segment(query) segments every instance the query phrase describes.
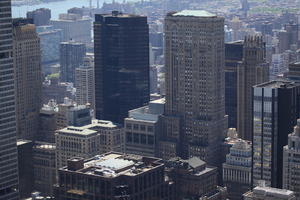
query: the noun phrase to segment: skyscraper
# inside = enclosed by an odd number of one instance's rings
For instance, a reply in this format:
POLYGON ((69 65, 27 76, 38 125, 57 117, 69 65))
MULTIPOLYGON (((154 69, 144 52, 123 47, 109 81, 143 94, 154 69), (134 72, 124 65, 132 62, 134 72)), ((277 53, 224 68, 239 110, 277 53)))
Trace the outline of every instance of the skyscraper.
POLYGON ((265 181, 266 185, 271 187, 282 188, 283 156, 283 148, 288 142, 288 134, 292 132, 298 118, 299 118, 300 106, 300 86, 298 83, 278 81, 269 82, 254 86, 253 93, 253 163, 252 161, 253 167, 253 185, 257 186, 261 180, 265 181))
POLYGON ((120 13, 114 10, 112 14, 100 15, 96 15, 94 26, 95 78, 95 88, 96 118, 99 119, 109 120, 114 122, 123 123, 124 119, 127 115, 129 110, 147 105, 150 99, 149 84, 149 30, 146 17, 120 13))
POLYGON ((81 65, 83 65, 84 58, 86 55, 86 48, 85 44, 72 41, 68 42, 62 42, 60 45, 60 58, 61 72, 61 76, 60 78, 62 82, 70 82, 74 83, 75 81, 75 69, 81 65))
POLYGON ((284 146, 283 153, 283 188, 294 191, 298 199, 300 196, 300 143, 300 119, 297 120, 297 124, 294 128, 294 130, 288 137, 288 145, 284 146))
POLYGON ((13 22, 13 46, 16 83, 16 96, 17 130, 17 134, 18 138, 34 140, 37 135, 38 129, 39 114, 41 106, 41 93, 42 83, 41 60, 40 40, 37 33, 36 34, 35 25, 31 24, 32 20, 26 19, 14 19, 13 22))
POLYGON ((84 58, 84 64, 75 69, 75 78, 76 98, 76 103, 79 105, 85 105, 88 103, 90 104, 92 109, 94 109, 95 101, 95 94, 94 65, 94 56, 88 56, 84 58))
POLYGON ((48 25, 50 21, 51 15, 51 10, 46 8, 41 8, 36 10, 28 12, 27 13, 26 15, 28 19, 29 18, 33 19, 33 23, 37 26, 39 26, 48 25))
POLYGON ((225 117, 224 58, 224 18, 216 16, 215 14, 200 10, 184 10, 180 12, 168 13, 165 19, 165 56, 166 78, 166 98, 165 113, 162 117, 163 129, 163 137, 160 143, 160 156, 164 158, 169 158, 178 155, 188 159, 191 156, 198 156, 209 164, 219 165, 220 159, 221 145, 222 141, 225 137, 227 125, 227 118, 225 117))
POLYGON ((243 41, 235 41, 237 42, 233 42, 227 43, 225 45, 225 111, 228 116, 228 127, 235 128, 237 127, 237 88, 238 88, 237 84, 238 68, 240 64, 240 63, 243 59, 243 41))
POLYGON ((252 141, 252 86, 268 81, 269 77, 269 67, 266 61, 266 53, 265 44, 261 36, 250 36, 245 38, 244 44, 243 55, 243 60, 241 64, 238 69, 238 105, 237 130, 241 138, 247 140, 252 141))
POLYGON ((16 138, 16 126, 15 103, 15 86, 14 77, 13 54, 12 22, 11 15, 11 0, 0 0, 0 8, 1 12, 0 19, 0 80, 0 119, 0 200, 19 200, 18 187, 18 168, 16 138))

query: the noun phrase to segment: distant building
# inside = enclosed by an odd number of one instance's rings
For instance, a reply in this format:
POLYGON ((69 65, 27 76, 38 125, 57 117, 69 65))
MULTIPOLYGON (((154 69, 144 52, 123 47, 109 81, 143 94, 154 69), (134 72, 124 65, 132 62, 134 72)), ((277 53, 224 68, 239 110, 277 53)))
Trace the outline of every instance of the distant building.
POLYGON ((228 194, 228 198, 231 200, 241 200, 244 193, 251 189, 251 181, 252 175, 251 177, 252 159, 252 150, 250 142, 244 140, 238 139, 232 146, 230 149, 230 153, 226 156, 226 161, 223 165, 223 185, 227 188, 228 194))
POLYGON ((52 77, 47 80, 43 82, 42 91, 42 102, 43 104, 47 104, 50 100, 54 100, 59 104, 64 102, 64 100, 66 97, 70 99, 75 99, 74 93, 73 93, 71 85, 72 84, 61 82, 60 83, 57 77, 52 77))
POLYGON ((174 200, 191 199, 206 199, 227 200, 227 192, 225 188, 218 187, 217 183, 217 179, 218 173, 217 168, 207 166, 205 162, 196 157, 193 157, 187 160, 178 158, 174 158, 169 160, 165 162, 166 168, 166 173, 167 177, 175 183, 175 196, 174 200))
MULTIPOLYGON (((40 39, 40 43, 42 56, 42 63, 43 65, 47 65, 55 63, 59 63, 60 55, 60 44, 62 41, 62 37, 63 37, 61 29, 55 29, 53 28, 55 27, 47 25, 49 26, 43 26, 37 27, 37 32, 40 39)), ((47 69, 43 68, 43 72, 47 74, 47 69)))
POLYGON ((27 12, 27 18, 29 18, 33 19, 34 24, 37 26, 41 26, 48 25, 50 21, 51 17, 51 10, 46 8, 39 8, 39 9, 32 11, 27 12))
POLYGON ((71 40, 87 44, 91 43, 92 39, 91 36, 92 26, 92 22, 91 18, 87 17, 81 17, 80 15, 74 14, 60 14, 59 19, 55 20, 51 20, 50 24, 54 26, 55 29, 61 29, 63 32, 63 41, 69 41, 71 40))
POLYGON ((159 132, 160 132, 158 119, 159 115, 163 114, 165 101, 164 99, 157 99, 159 100, 150 101, 149 105, 147 106, 128 111, 128 117, 124 119, 124 130, 126 135, 125 146, 125 152, 127 153, 140 155, 145 156, 151 156, 153 157, 157 155, 157 146, 158 148, 157 142, 159 138, 159 132))
POLYGON ((98 154, 104 153, 112 151, 120 152, 124 152, 124 135, 123 128, 118 125, 113 123, 109 121, 97 120, 93 120, 91 124, 84 126, 79 127, 69 126, 63 129, 56 131, 55 137, 56 147, 57 167, 58 169, 62 167, 67 165, 67 160, 73 157, 79 156, 83 158, 89 158, 98 154))
POLYGON ((288 69, 288 74, 287 76, 289 80, 290 78, 290 80, 299 82, 300 80, 300 62, 295 62, 297 63, 290 63, 288 69))
POLYGON ((299 25, 296 23, 291 22, 287 24, 285 24, 284 28, 287 32, 288 36, 288 39, 289 49, 292 47, 290 46, 295 44, 298 48, 299 46, 299 44, 298 43, 300 38, 299 37, 299 25))
POLYGON ((44 195, 48 195, 52 196, 53 194, 53 186, 56 182, 56 148, 55 144, 51 143, 46 143, 38 142, 34 145, 33 152, 33 159, 34 181, 34 188, 35 190, 40 192, 44 195))
POLYGON ((34 178, 33 173, 33 151, 32 153, 33 146, 33 142, 29 140, 19 140, 17 141, 18 155, 19 176, 19 188, 20 198, 22 199, 30 196, 32 191, 33 191, 33 182, 34 178))
POLYGON ((16 82, 16 105, 17 127, 17 134, 18 138, 34 140, 37 134, 38 128, 38 122, 39 112, 42 104, 41 100, 42 96, 42 82, 41 59, 40 40, 36 32, 35 25, 31 24, 30 20, 26 19, 15 19, 13 22, 13 38, 15 74, 16 82))
POLYGON ((84 57, 86 56, 86 47, 84 43, 80 43, 72 41, 68 42, 62 42, 60 45, 60 69, 61 67, 60 80, 63 82, 68 82, 75 83, 75 69, 80 66, 83 65, 84 61, 84 57))
POLYGON ((147 17, 135 15, 118 13, 118 11, 113 11, 112 14, 98 14, 95 16, 94 31, 95 72, 95 93, 96 119, 108 120, 122 124, 128 113, 128 111, 139 107, 147 105, 150 99, 149 84, 149 30, 147 22, 147 17))
POLYGON ((300 119, 297 120, 297 124, 294 128, 294 130, 288 137, 288 145, 284 146, 283 153, 283 188, 294 191, 297 198, 298 200, 300 197, 300 119))
POLYGON ((266 187, 258 186, 253 189, 253 191, 246 192, 243 196, 244 196, 244 200, 296 200, 296 198, 293 191, 283 189, 279 189, 270 187, 266 187))
POLYGON ((266 48, 262 36, 247 36, 244 42, 243 57, 243 61, 238 68, 238 95, 237 106, 238 110, 237 123, 237 130, 241 138, 250 141, 252 138, 252 87, 257 84, 263 83, 269 80, 269 66, 266 62, 266 48))
POLYGON ((300 85, 297 83, 281 81, 271 81, 269 82, 260 84, 253 87, 253 134, 253 181, 253 185, 256 186, 263 180, 266 186, 280 188, 282 188, 283 162, 283 148, 288 142, 288 134, 292 132, 297 120, 300 116, 300 85))
POLYGON ((235 42, 225 43, 225 112, 228 116, 228 127, 232 128, 236 128, 237 126, 237 94, 238 86, 237 84, 238 68, 243 59, 243 41, 237 41, 235 42))
POLYGON ((118 153, 108 153, 85 160, 81 158, 73 158, 68 161, 67 166, 59 170, 59 181, 55 188, 55 200, 63 200, 75 197, 79 199, 89 198, 96 199, 125 199, 144 200, 148 199, 163 200, 175 200, 174 187, 174 183, 165 179, 164 170, 164 165, 162 160, 157 158, 137 156, 138 155, 125 155, 118 153), (79 176, 81 181, 75 181, 79 176))
POLYGON ((90 104, 91 107, 94 111, 95 107, 95 87, 94 60, 94 56, 88 56, 84 58, 84 64, 80 66, 75 69, 75 85, 74 83, 76 90, 76 103, 79 105, 83 105, 90 104))
POLYGON ((39 130, 37 138, 37 141, 41 141, 51 143, 55 143, 55 138, 54 134, 57 129, 57 111, 55 107, 45 105, 41 108, 39 118, 39 130))

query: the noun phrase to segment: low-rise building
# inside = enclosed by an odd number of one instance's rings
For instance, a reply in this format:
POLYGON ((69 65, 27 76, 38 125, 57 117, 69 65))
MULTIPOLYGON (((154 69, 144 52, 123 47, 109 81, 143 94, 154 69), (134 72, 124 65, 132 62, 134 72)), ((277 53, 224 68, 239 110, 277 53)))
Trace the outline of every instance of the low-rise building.
POLYGON ((164 98, 152 101, 151 101, 148 106, 143 107, 132 110, 129 111, 129 116, 124 120, 126 137, 125 152, 128 153, 141 155, 146 156, 156 156, 157 142, 156 142, 158 137, 159 131, 158 116, 164 113, 164 106, 165 100, 164 98))
POLYGON ((296 200, 296 198, 293 191, 288 190, 262 186, 258 186, 254 188, 253 191, 246 192, 243 196, 244 196, 244 200, 296 200))

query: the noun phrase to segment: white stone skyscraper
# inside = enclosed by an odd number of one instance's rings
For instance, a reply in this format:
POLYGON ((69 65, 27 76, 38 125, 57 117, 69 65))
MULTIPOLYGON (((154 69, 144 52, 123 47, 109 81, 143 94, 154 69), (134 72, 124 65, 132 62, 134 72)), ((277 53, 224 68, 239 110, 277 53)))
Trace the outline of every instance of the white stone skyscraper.
POLYGON ((0 18, 0 200, 19 200, 18 187, 18 166, 17 157, 16 134, 15 98, 15 83, 14 79, 13 52, 12 26, 11 11, 11 0, 0 0, 0 9, 1 13, 0 18))
POLYGON ((163 126, 162 136, 159 147, 160 156, 164 158, 172 157, 176 155, 188 158, 191 156, 197 156, 206 161, 208 164, 219 165, 221 148, 221 143, 225 136, 227 127, 227 119, 225 116, 225 100, 224 93, 225 89, 224 72, 224 18, 208 12, 200 10, 184 10, 180 12, 173 12, 166 15, 165 22, 165 57, 166 79, 166 100, 165 113, 161 118, 163 126))
POLYGON ((294 191, 298 199, 300 196, 300 119, 297 119, 297 124, 294 128, 294 129, 293 133, 289 134, 288 139, 288 145, 284 146, 283 153, 283 188, 294 191))

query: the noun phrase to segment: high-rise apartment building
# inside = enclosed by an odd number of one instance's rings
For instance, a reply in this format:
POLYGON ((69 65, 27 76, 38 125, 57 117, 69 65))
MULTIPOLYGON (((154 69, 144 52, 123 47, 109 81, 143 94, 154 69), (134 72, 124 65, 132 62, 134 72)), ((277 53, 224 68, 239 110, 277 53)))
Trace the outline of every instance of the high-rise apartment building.
POLYGON ((95 16, 94 30, 95 74, 95 94, 96 118, 99 119, 109 120, 114 122, 123 123, 125 117, 127 117, 128 111, 146 105, 150 101, 149 82, 149 30, 147 22, 147 17, 120 13, 115 10, 112 14, 98 15, 95 16))
POLYGON ((160 147, 159 151, 162 158, 170 158, 177 155, 186 158, 193 156, 199 157, 210 165, 220 165, 221 145, 226 133, 227 123, 227 119, 225 116, 225 91, 224 68, 224 18, 220 17, 208 12, 199 10, 185 10, 180 12, 169 13, 165 19, 165 45, 166 89, 166 96, 165 113, 162 117, 163 130, 162 131, 163 137, 160 143, 160 147))
POLYGON ((238 89, 237 82, 237 76, 238 68, 240 63, 243 59, 243 41, 237 41, 235 42, 226 43, 225 46, 225 112, 227 116, 228 114, 228 127, 235 128, 237 127, 237 87, 238 89))
POLYGON ((269 67, 266 61, 266 51, 265 44, 261 36, 250 36, 245 38, 244 44, 243 55, 243 60, 241 64, 238 69, 238 102, 237 106, 238 110, 237 120, 237 130, 241 138, 247 140, 252 141, 252 86, 268 81, 269 77, 269 67))
POLYGON ((133 110, 129 110, 128 117, 124 119, 124 130, 126 135, 125 146, 125 152, 127 153, 140 155, 145 156, 155 157, 157 154, 157 142, 159 138, 160 129, 159 124, 159 115, 163 114, 164 111, 165 99, 157 99, 159 100, 150 101, 148 106, 141 107, 133 110))
POLYGON ((0 7, 1 12, 0 19, 0 103, 0 152, 0 200, 19 200, 18 187, 18 160, 16 140, 16 120, 15 87, 13 57, 13 37, 12 30, 11 7, 11 0, 0 0, 0 7))
POLYGON ((37 135, 38 129, 39 114, 42 103, 41 102, 42 77, 41 66, 41 59, 40 40, 36 32, 35 25, 31 24, 30 19, 14 19, 13 22, 13 47, 15 71, 16 85, 16 102, 17 130, 17 134, 18 138, 34 140, 37 135))
POLYGON ((223 183, 226 188, 228 192, 228 198, 232 200, 241 200, 244 193, 251 189, 251 184, 252 152, 252 148, 250 142, 244 140, 238 139, 233 145, 230 149, 230 153, 226 157, 226 161, 223 165, 223 183))
POLYGON ((33 19, 33 23, 37 26, 39 26, 48 25, 50 21, 51 15, 51 10, 46 8, 41 8, 36 10, 28 12, 27 13, 26 15, 28 19, 29 18, 33 19))
POLYGON ((283 153, 283 188, 294 191, 297 198, 299 199, 300 197, 300 119, 297 120, 297 124, 294 128, 294 130, 288 137, 288 145, 284 146, 283 153))
POLYGON ((84 62, 83 65, 75 69, 75 85, 74 83, 76 90, 76 103, 79 105, 83 105, 90 104, 91 108, 94 109, 95 103, 95 91, 94 62, 94 56, 88 56, 84 58, 84 62))
POLYGON ((288 134, 292 132, 299 116, 300 108, 300 86, 298 83, 279 81, 272 81, 266 83, 260 84, 253 87, 253 141, 252 139, 253 147, 253 173, 252 171, 253 179, 253 185, 256 186, 263 180, 267 186, 279 188, 282 188, 283 162, 283 147, 288 144, 288 134))
POLYGON ((68 42, 62 42, 60 45, 60 65, 61 71, 60 78, 62 82, 70 82, 74 83, 75 81, 75 69, 80 66, 83 65, 84 61, 84 57, 86 56, 86 48, 85 44, 72 41, 68 42))

